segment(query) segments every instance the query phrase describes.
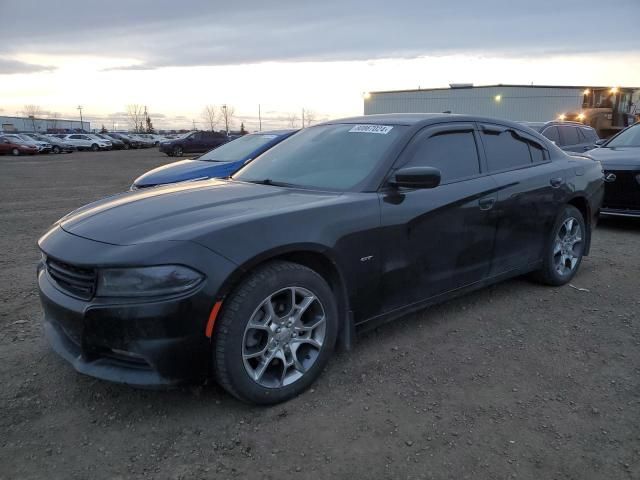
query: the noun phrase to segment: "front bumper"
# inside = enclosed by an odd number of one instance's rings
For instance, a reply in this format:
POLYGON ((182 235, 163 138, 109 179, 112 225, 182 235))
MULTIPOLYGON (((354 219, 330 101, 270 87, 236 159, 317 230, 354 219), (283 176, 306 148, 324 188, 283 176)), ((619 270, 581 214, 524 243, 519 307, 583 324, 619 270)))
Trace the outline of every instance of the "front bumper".
POLYGON ((138 246, 118 246, 103 244, 66 233, 58 227, 41 239, 40 246, 51 257, 57 256, 67 262, 82 264, 81 258, 89 258, 98 265, 106 265, 104 259, 118 257, 121 265, 144 263, 146 253, 155 263, 160 255, 167 263, 194 264, 195 258, 211 266, 212 271, 205 271, 206 279, 193 290, 178 296, 143 299, 121 299, 93 297, 89 300, 78 299, 55 282, 43 264, 39 266, 37 274, 41 302, 44 314, 44 328, 45 336, 52 348, 79 372, 104 380, 146 388, 163 388, 185 383, 201 383, 209 376, 211 362, 211 341, 206 335, 206 325, 224 276, 235 267, 202 246, 188 242, 172 242, 138 246))
POLYGON ((141 387, 166 387, 188 382, 202 382, 208 374, 210 343, 204 334, 202 322, 184 322, 193 317, 207 318, 207 310, 199 312, 192 298, 197 292, 186 297, 149 303, 115 304, 103 304, 99 302, 78 300, 58 290, 44 268, 37 274, 41 301, 44 312, 44 326, 45 336, 52 348, 75 368, 78 372, 105 380, 141 387))

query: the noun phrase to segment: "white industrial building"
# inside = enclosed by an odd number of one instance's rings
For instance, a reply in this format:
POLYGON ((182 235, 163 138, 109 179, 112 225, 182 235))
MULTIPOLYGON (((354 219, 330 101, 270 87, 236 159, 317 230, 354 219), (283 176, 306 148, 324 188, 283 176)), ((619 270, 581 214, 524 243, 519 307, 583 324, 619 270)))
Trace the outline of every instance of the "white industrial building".
MULTIPOLYGON (((401 113, 438 113, 442 112, 477 115, 517 121, 547 121, 556 119, 566 112, 574 112, 582 110, 585 95, 594 90, 604 89, 608 87, 580 86, 545 86, 523 85, 502 85, 474 86, 470 84, 451 84, 449 88, 442 88, 371 92, 364 95, 364 114, 401 113)), ((640 92, 636 91, 636 97, 640 92)))
POLYGON ((69 132, 82 130, 90 132, 90 122, 86 121, 81 122, 78 120, 70 120, 54 118, 20 117, 0 116, 0 132, 41 132, 41 133, 58 131, 61 132, 69 132))

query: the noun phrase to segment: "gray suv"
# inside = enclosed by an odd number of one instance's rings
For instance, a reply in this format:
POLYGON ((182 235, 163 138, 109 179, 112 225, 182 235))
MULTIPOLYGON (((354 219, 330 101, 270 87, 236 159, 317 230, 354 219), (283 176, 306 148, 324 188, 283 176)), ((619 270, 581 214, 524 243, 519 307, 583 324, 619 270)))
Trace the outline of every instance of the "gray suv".
POLYGON ((552 121, 548 122, 519 122, 535 130, 553 142, 562 149, 569 152, 584 152, 595 148, 599 138, 596 131, 591 127, 578 122, 552 121))

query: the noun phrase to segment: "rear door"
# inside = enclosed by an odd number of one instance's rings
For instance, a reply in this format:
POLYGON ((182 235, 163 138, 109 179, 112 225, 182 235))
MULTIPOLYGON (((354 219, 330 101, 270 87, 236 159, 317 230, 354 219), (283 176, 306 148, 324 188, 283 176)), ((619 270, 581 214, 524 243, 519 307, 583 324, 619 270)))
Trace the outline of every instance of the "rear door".
POLYGON ((498 187, 496 208, 497 226, 491 270, 491 277, 530 265, 542 258, 542 252, 548 235, 563 199, 566 187, 564 170, 549 159, 549 154, 546 149, 535 137, 517 129, 496 124, 482 123, 479 128, 488 168, 498 187))
POLYGON ((440 169, 442 177, 441 184, 433 189, 389 189, 380 193, 382 230, 381 311, 387 312, 484 279, 489 271, 496 221, 492 209, 497 198, 495 181, 487 175, 481 165, 479 139, 473 123, 452 123, 428 127, 419 132, 409 143, 398 160, 395 167, 431 166, 440 169))
POLYGON ((203 135, 202 132, 196 132, 185 139, 184 143, 183 151, 186 153, 193 153, 202 151, 202 139, 203 135))

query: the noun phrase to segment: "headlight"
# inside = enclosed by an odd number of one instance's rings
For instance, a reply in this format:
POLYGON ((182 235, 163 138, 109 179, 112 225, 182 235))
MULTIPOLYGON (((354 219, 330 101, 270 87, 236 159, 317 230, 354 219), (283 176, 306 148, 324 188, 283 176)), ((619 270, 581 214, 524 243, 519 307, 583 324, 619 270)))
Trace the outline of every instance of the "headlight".
POLYGON ((98 274, 98 281, 96 295, 106 297, 128 297, 169 295, 182 293, 196 286, 204 279, 203 275, 187 267, 178 265, 166 265, 149 267, 101 269, 98 274))

